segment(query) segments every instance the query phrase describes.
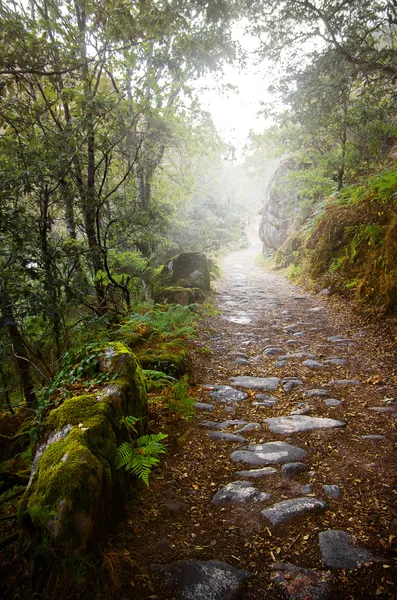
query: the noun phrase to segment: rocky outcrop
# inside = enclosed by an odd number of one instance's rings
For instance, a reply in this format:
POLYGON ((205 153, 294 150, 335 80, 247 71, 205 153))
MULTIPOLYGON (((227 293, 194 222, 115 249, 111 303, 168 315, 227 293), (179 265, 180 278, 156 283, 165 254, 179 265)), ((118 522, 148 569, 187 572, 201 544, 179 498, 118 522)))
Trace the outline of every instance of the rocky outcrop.
POLYGON ((198 252, 184 252, 169 260, 164 266, 159 275, 154 295, 156 300, 171 303, 186 305, 193 303, 203 298, 210 289, 210 271, 209 262, 205 254, 198 252))
POLYGON ((262 215, 260 225, 259 236, 263 244, 264 253, 276 250, 281 246, 293 229, 295 219, 300 210, 298 193, 292 182, 287 181, 288 176, 297 169, 296 163, 292 159, 280 165, 276 171, 269 185, 266 193, 265 202, 261 212, 262 215))
POLYGON ((19 506, 19 522, 22 529, 38 546, 45 542, 56 556, 69 556, 84 553, 99 540, 111 522, 112 511, 120 506, 126 484, 125 472, 115 470, 116 447, 125 439, 126 431, 121 425, 121 418, 130 415, 140 418, 139 425, 144 428, 147 411, 147 395, 142 370, 133 354, 123 344, 113 344, 104 350, 100 360, 100 371, 113 375, 114 380, 99 392, 74 397, 69 399, 50 413, 45 425, 45 430, 34 460, 30 481, 19 506))

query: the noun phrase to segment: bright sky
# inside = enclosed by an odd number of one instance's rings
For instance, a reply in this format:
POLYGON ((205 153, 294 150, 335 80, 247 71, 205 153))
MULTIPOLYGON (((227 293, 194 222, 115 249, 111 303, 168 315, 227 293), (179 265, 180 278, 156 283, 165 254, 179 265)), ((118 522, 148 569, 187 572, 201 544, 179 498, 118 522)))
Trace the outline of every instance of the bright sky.
POLYGON ((259 45, 258 40, 254 37, 244 33, 241 26, 236 26, 235 33, 243 47, 251 53, 245 69, 241 71, 236 67, 225 65, 223 76, 219 77, 212 74, 200 79, 196 86, 202 106, 211 113, 215 125, 225 141, 232 143, 236 147, 238 159, 240 158, 248 137, 250 130, 259 133, 263 131, 265 127, 269 125, 270 121, 257 114, 260 109, 260 102, 271 100, 266 88, 271 82, 270 68, 265 61, 260 65, 255 65, 256 51, 259 45), (226 88, 230 85, 236 89, 226 88))

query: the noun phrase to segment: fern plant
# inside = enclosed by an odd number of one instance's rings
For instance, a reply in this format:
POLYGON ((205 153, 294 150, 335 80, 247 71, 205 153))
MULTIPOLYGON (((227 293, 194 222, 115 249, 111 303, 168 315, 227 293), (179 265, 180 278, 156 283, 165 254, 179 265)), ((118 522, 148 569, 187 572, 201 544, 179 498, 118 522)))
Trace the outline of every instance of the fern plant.
MULTIPOLYGON (((165 433, 143 435, 134 440, 130 439, 130 442, 124 442, 117 448, 116 455, 116 468, 119 469, 123 467, 129 472, 136 476, 149 486, 149 476, 152 469, 159 461, 159 456, 166 452, 166 447, 161 441, 168 437, 165 433)), ((139 419, 132 416, 127 416, 122 420, 129 430, 137 433, 135 425, 139 419)))
POLYGON ((187 419, 195 415, 194 405, 197 399, 188 396, 189 385, 187 376, 184 376, 173 386, 168 404, 169 411, 176 413, 178 416, 187 419))

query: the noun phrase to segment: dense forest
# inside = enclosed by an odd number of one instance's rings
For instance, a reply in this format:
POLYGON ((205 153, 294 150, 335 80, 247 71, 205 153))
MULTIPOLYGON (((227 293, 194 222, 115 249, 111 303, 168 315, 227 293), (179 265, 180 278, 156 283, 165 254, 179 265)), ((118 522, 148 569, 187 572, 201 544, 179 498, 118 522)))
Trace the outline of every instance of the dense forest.
MULTIPOLYGON (((396 267, 397 263, 397 119, 397 7, 392 0, 91 0, 6 0, 0 2, 0 376, 0 464, 1 549, 13 548, 19 560, 15 578, 24 570, 32 577, 20 598, 52 591, 78 567, 65 562, 88 552, 113 527, 114 519, 102 513, 107 502, 115 513, 131 492, 126 482, 140 478, 148 485, 150 472, 164 452, 166 435, 147 427, 151 414, 164 408, 182 421, 192 415, 188 375, 188 349, 203 316, 212 314, 210 278, 219 275, 217 259, 247 244, 244 228, 261 211, 261 233, 266 261, 303 282, 341 294, 373 314, 394 315, 397 307, 396 267), (270 126, 250 133, 243 158, 236 160, 236 149, 221 137, 211 115, 201 104, 199 82, 204 75, 218 76, 227 64, 243 72, 254 64, 257 73, 266 62, 268 91, 260 112, 270 126), (71 520, 69 490, 78 473, 98 487, 117 489, 117 503, 107 490, 95 517, 107 523, 97 535, 71 520), (73 468, 61 482, 48 473, 67 456, 73 468), (124 401, 96 400, 110 385, 116 386, 124 401), (258 43, 253 57, 243 42, 247 34, 258 43), (82 451, 89 455, 83 476, 77 469, 82 451), (147 393, 159 403, 148 416, 147 393), (67 500, 64 508, 56 495, 60 488, 67 500), (189 272, 184 265, 186 255, 194 262, 189 272), (100 478, 96 461, 107 466, 100 478), (182 274, 169 278, 178 263, 182 274), (48 576, 55 564, 59 576, 48 576)), ((92 491, 78 503, 78 510, 93 519, 92 491)))

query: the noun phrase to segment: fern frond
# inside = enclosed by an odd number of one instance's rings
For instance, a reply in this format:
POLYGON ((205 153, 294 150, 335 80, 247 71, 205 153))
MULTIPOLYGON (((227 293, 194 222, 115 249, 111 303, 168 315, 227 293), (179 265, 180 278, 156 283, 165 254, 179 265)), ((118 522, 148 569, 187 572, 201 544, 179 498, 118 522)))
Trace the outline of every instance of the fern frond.
POLYGON ((128 469, 128 465, 131 461, 133 457, 133 449, 128 442, 124 442, 116 449, 116 470, 124 466, 128 469))

